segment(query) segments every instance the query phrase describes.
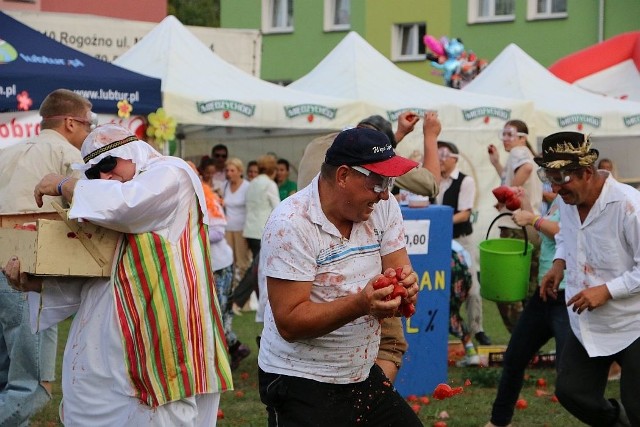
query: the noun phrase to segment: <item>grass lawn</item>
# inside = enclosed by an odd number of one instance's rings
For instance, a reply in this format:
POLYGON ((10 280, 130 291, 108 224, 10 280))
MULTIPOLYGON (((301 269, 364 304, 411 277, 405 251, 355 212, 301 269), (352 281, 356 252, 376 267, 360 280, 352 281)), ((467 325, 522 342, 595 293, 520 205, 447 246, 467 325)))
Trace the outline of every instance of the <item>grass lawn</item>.
MULTIPOLYGON (((448 383, 452 386, 463 386, 467 379, 471 381, 471 385, 464 387, 464 393, 439 402, 431 397, 429 404, 411 403, 419 406, 419 415, 425 426, 432 426, 438 419, 438 415, 443 411, 448 412, 449 418, 445 420, 448 426, 484 426, 488 420, 496 390, 496 383, 500 373, 500 368, 462 368, 450 367, 448 374, 448 383)), ((254 322, 254 312, 245 312, 243 316, 237 316, 234 320, 234 327, 242 342, 250 346, 253 352, 233 374, 235 390, 227 392, 222 395, 220 407, 224 414, 224 418, 218 421, 218 426, 226 427, 266 426, 266 412, 259 398, 257 383, 257 350, 255 338, 260 333, 260 326, 254 322)), ((565 411, 560 404, 551 400, 556 372, 552 369, 536 369, 527 370, 528 378, 520 396, 528 402, 527 409, 517 410, 513 422, 517 427, 552 426, 572 427, 583 425, 565 411), (541 390, 536 384, 537 378, 544 378, 549 385, 541 390), (539 396, 540 390, 545 394, 539 396)), ((484 324, 486 333, 490 336, 494 344, 507 344, 509 335, 502 323, 494 303, 484 301, 484 324)), ((58 415, 58 406, 61 396, 59 380, 54 386, 54 400, 32 419, 32 426, 45 427, 59 426, 58 415)), ((59 327, 58 379, 60 377, 60 369, 62 356, 70 321, 66 320, 59 327)), ((611 382, 608 387, 608 397, 619 397, 619 382, 611 382)), ((542 350, 547 351, 554 348, 553 341, 542 350)))

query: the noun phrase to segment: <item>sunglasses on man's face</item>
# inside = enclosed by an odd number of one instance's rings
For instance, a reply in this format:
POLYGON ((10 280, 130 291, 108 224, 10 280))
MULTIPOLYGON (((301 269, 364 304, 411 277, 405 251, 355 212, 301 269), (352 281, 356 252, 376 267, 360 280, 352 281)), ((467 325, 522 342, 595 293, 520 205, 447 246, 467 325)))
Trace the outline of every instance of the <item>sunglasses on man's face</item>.
POLYGON ((100 173, 107 173, 112 171, 116 167, 117 163, 117 157, 107 156, 94 165, 90 168, 85 171, 85 174, 88 179, 100 179, 100 173))
POLYGON ((364 168, 357 166, 350 166, 350 168, 356 171, 365 176, 365 188, 374 192, 377 194, 383 193, 385 191, 391 191, 394 185, 395 181, 395 177, 386 177, 372 172, 364 168))
POLYGON ((544 183, 548 183, 554 185, 563 185, 568 183, 572 181, 575 170, 560 170, 554 171, 543 168, 539 168, 537 171, 537 174, 540 180, 544 183))

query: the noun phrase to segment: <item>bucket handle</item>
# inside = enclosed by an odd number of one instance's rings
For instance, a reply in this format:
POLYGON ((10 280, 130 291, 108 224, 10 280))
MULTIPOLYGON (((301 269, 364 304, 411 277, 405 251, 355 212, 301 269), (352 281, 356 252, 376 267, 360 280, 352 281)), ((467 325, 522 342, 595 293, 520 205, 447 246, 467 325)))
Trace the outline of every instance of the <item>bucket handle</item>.
MULTIPOLYGON (((485 240, 488 240, 491 229, 495 222, 500 218, 506 216, 510 216, 513 214, 509 212, 503 212, 498 215, 491 223, 487 231, 486 237, 485 240)), ((522 226, 521 228, 522 228, 524 236, 524 249, 523 256, 526 256, 528 247, 528 238, 526 230, 526 227, 522 226)))

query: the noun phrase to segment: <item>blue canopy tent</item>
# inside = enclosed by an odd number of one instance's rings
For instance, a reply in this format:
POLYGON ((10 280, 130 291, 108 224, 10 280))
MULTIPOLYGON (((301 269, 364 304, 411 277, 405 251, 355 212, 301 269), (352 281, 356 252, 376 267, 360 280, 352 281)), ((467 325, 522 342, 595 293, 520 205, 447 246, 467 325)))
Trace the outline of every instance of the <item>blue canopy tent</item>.
POLYGON ((96 113, 117 114, 117 102, 126 99, 133 108, 131 114, 147 114, 154 111, 161 106, 161 80, 148 77, 100 60, 66 46, 0 12, 0 112, 5 112, 38 110, 41 103, 48 93, 61 87, 72 90, 90 100, 96 113))

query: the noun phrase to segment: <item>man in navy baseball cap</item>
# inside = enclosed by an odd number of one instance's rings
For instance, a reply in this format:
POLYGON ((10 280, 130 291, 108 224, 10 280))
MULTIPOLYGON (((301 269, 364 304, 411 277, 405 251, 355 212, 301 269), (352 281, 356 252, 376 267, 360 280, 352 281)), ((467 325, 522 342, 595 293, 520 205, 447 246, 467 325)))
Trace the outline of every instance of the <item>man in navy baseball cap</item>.
POLYGON ((411 427, 423 426, 419 419, 400 394, 390 384, 389 379, 371 355, 379 355, 382 321, 411 313, 401 309, 417 302, 418 276, 413 270, 405 245, 403 218, 397 201, 389 192, 395 178, 418 166, 416 162, 396 155, 388 137, 382 132, 366 128, 354 128, 339 133, 328 150, 320 172, 309 185, 279 203, 272 212, 265 226, 261 249, 261 279, 266 286, 260 294, 265 296, 264 325, 258 361, 260 397, 267 407, 269 425, 306 425, 310 419, 327 420, 322 424, 355 425, 385 414, 384 424, 411 427), (396 278, 403 289, 397 297, 387 298, 395 288, 388 286, 378 290, 373 284, 383 278, 381 273, 396 278), (329 395, 341 395, 340 399, 325 399, 329 395))
POLYGON ((358 166, 376 174, 387 177, 398 177, 417 167, 418 163, 412 160, 396 155, 391 143, 385 134, 376 130, 365 128, 354 128, 340 132, 326 154, 325 163, 335 166, 345 165, 350 166, 358 166))

